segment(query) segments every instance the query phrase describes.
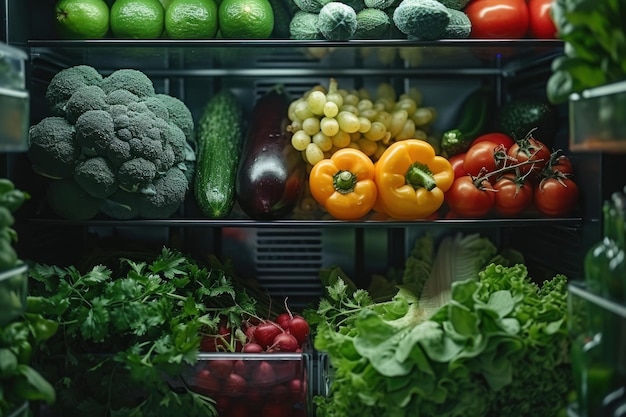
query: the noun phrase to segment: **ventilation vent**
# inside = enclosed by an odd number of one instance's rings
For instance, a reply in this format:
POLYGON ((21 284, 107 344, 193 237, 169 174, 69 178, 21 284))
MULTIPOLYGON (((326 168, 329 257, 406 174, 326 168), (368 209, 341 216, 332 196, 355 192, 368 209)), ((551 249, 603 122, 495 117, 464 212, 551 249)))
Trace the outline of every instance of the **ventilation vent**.
POLYGON ((318 299, 321 294, 321 286, 319 278, 319 273, 323 263, 323 255, 322 234, 319 230, 307 229, 290 230, 265 228, 256 230, 255 266, 257 278, 262 286, 273 296, 279 298, 289 297, 290 308, 299 309, 310 304, 311 301, 318 299))

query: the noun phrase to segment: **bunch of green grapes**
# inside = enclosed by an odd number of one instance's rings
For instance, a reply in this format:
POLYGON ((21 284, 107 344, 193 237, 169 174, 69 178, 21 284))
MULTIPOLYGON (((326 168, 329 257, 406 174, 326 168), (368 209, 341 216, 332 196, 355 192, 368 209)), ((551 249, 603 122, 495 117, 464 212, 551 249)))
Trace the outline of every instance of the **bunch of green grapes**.
POLYGON ((292 133, 291 143, 295 149, 302 152, 304 158, 311 166, 323 159, 331 156, 336 150, 347 147, 358 148, 375 161, 392 142, 413 138, 427 139, 427 129, 436 117, 434 108, 421 106, 422 99, 418 90, 414 89, 399 96, 391 85, 386 83, 379 85, 374 95, 365 89, 350 91, 338 88, 336 79, 330 79, 328 90, 321 85, 315 86, 301 97, 290 103, 288 114, 291 123, 289 128, 292 133))

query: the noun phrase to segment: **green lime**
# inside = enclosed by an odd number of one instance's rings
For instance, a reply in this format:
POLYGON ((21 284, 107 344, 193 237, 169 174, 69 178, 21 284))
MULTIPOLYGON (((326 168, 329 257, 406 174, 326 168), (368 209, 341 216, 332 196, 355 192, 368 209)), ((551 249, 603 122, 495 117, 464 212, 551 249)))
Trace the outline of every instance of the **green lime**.
POLYGON ((214 0, 173 0, 165 13, 165 29, 168 36, 174 39, 199 39, 214 38, 217 32, 218 18, 218 10, 214 0))
POLYGON ((164 29, 164 18, 165 12, 162 5, 159 0, 116 0, 111 8, 110 21, 111 30, 116 38, 147 39, 154 39, 160 37, 164 29))
POLYGON ((109 7, 104 0, 59 0, 55 6, 56 16, 56 27, 59 34, 64 38, 77 39, 86 39, 103 38, 107 33, 109 29, 109 7))
POLYGON ((163 7, 165 11, 166 10, 172 2, 172 0, 159 0, 163 7))
POLYGON ((268 0, 223 0, 220 5, 218 14, 220 31, 224 38, 237 39, 262 39, 269 38, 273 30, 274 24, 274 17, 273 10, 268 0))

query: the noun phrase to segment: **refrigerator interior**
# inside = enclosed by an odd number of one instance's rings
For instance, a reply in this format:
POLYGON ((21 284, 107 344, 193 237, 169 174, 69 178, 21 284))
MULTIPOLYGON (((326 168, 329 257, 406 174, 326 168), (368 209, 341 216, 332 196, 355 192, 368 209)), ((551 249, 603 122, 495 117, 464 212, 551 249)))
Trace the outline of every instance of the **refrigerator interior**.
MULTIPOLYGON (((582 256, 601 237, 601 203, 614 191, 621 189, 626 172, 623 156, 591 152, 568 151, 568 110, 560 106, 561 128, 553 144, 571 157, 581 192, 579 209, 567 218, 534 218, 467 220, 341 222, 329 220, 301 220, 257 221, 239 217, 217 220, 204 219, 190 194, 180 212, 170 219, 117 221, 103 218, 80 222, 58 220, 45 205, 45 180, 33 172, 25 153, 5 153, 0 160, 3 175, 33 196, 20 212, 16 227, 20 237, 16 247, 22 258, 57 264, 79 264, 99 250, 153 250, 164 245, 180 249, 201 260, 211 254, 233 261, 240 276, 257 279, 273 296, 288 297, 296 310, 316 301, 322 290, 318 275, 321 268, 338 266, 365 288, 371 276, 402 265, 417 236, 430 231, 438 239, 456 232, 480 233, 491 238, 499 247, 511 247, 524 253, 532 277, 539 281, 561 272, 573 280, 582 279, 582 256)), ((153 80, 157 92, 176 96, 188 105, 196 121, 209 96, 222 89, 230 89, 238 96, 249 114, 256 99, 279 82, 295 97, 317 84, 327 84, 329 77, 335 77, 342 88, 365 88, 372 91, 382 82, 390 82, 400 93, 415 87, 421 91, 424 104, 437 108, 436 132, 449 128, 463 99, 478 85, 491 85, 500 104, 529 93, 543 94, 552 59, 563 51, 560 40, 531 40, 487 42, 474 40, 426 42, 392 41, 313 42, 276 40, 260 41, 182 41, 162 40, 128 42, 112 39, 100 41, 58 41, 50 24, 52 1, 4 0, 2 12, 4 42, 28 52, 27 73, 31 104, 31 125, 50 114, 43 96, 52 76, 63 68, 80 64, 91 65, 105 75, 121 68, 141 69, 153 80)))
MULTIPOLYGON (((329 77, 336 78, 341 88, 365 88, 373 92, 381 82, 390 82, 400 93, 416 87, 423 95, 423 104, 437 109, 437 119, 432 129, 437 133, 450 127, 461 103, 473 88, 484 84, 493 88, 498 104, 526 94, 543 95, 552 59, 563 51, 559 40, 482 41, 470 40, 411 43, 407 41, 298 42, 283 40, 253 41, 180 41, 164 40, 127 42, 123 40, 58 41, 50 21, 54 1, 6 1, 2 10, 5 42, 28 52, 27 75, 31 101, 31 125, 50 114, 43 96, 51 77, 61 69, 77 64, 89 64, 105 75, 121 68, 142 69, 154 82, 156 91, 178 97, 188 105, 196 122, 207 99, 219 89, 230 89, 240 98, 248 115, 256 99, 279 82, 295 98, 316 84, 327 85, 329 77)), ((33 172, 25 153, 3 154, 2 165, 5 174, 34 196, 21 211, 19 248, 24 257, 50 262, 67 263, 82 259, 86 241, 144 242, 157 247, 167 243, 201 257, 211 254, 235 260, 243 276, 258 277, 273 293, 288 293, 302 305, 319 294, 318 270, 336 264, 358 280, 367 282, 369 276, 400 265, 417 235, 428 230, 439 236, 458 231, 479 231, 493 238, 497 244, 522 250, 539 279, 556 271, 575 279, 581 278, 581 254, 600 237, 600 203, 621 185, 625 167, 619 156, 591 152, 577 153, 568 151, 567 106, 558 108, 562 123, 552 148, 563 150, 573 161, 581 191, 580 208, 569 218, 507 219, 401 222, 374 222, 296 221, 287 223, 254 221, 238 218, 219 221, 203 219, 191 196, 174 219, 159 221, 97 221, 82 223, 57 221, 46 209, 43 196, 45 181, 33 172)))

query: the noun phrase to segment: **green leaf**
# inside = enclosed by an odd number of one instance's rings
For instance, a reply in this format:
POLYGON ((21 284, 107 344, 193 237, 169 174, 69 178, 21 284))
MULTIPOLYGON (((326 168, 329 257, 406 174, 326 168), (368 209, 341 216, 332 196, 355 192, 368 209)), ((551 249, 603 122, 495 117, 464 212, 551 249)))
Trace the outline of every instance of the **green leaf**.
POLYGON ((490 294, 489 300, 486 305, 499 315, 497 317, 503 318, 511 313, 515 307, 515 302, 510 292, 505 290, 500 290, 490 294))
POLYGON ((110 279, 111 271, 102 265, 97 265, 90 271, 79 279, 80 283, 85 285, 90 286, 96 285, 104 282, 110 279))
POLYGON ((34 369, 27 365, 19 365, 18 372, 25 379, 23 380, 19 378, 15 384, 15 390, 23 399, 31 401, 44 401, 49 404, 53 403, 56 397, 54 389, 50 383, 45 379, 34 369))
POLYGON ((85 308, 81 309, 80 328, 82 336, 87 340, 91 340, 95 342, 102 342, 109 334, 109 326, 110 318, 107 305, 108 304, 101 299, 97 298, 92 301, 92 309, 87 309, 85 308))
POLYGON ((10 375, 14 373, 17 368, 18 362, 18 358, 12 350, 8 348, 0 348, 0 375, 10 375))

